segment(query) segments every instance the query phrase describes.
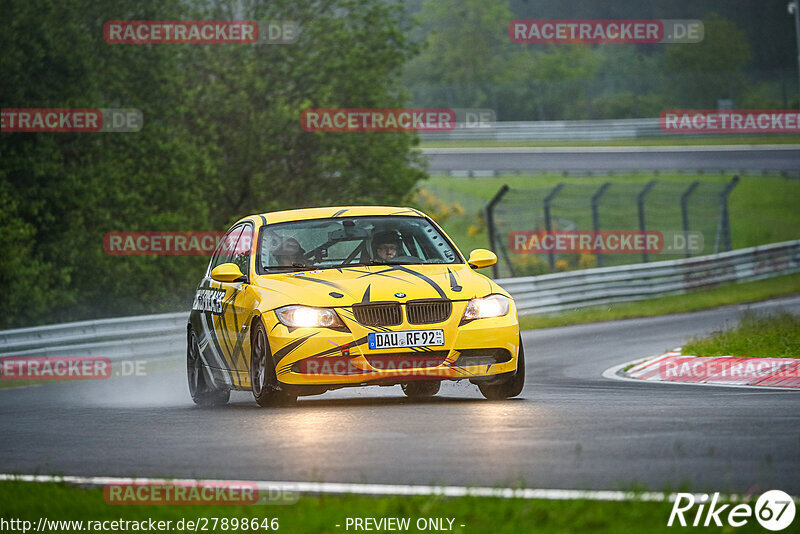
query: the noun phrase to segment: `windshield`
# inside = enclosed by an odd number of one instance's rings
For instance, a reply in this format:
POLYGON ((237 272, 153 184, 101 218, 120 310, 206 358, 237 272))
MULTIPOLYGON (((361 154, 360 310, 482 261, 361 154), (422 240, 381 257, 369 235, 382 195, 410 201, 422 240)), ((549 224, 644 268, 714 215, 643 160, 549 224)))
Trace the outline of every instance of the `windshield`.
POLYGON ((261 233, 259 248, 259 272, 269 272, 315 268, 319 269, 361 265, 399 264, 445 264, 462 263, 463 259, 444 235, 424 217, 379 216, 308 220, 275 224, 265 227, 261 233))

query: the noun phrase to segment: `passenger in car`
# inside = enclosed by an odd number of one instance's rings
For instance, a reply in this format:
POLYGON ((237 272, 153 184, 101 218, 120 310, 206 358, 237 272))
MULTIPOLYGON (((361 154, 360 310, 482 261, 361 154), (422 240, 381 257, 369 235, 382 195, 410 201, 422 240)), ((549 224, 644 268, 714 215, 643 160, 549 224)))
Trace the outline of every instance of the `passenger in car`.
POLYGON ((280 266, 291 266, 294 264, 299 264, 301 265, 305 263, 304 250, 296 239, 292 237, 289 237, 284 239, 282 243, 271 252, 280 266))

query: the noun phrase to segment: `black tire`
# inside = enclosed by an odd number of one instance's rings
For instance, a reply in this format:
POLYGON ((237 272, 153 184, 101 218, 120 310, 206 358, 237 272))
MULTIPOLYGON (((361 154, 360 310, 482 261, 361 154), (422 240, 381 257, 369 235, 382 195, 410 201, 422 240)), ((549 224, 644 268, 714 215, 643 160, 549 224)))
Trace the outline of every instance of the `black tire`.
POLYGON ((214 406, 225 405, 229 401, 230 393, 230 389, 219 389, 214 385, 213 381, 206 371, 201 359, 199 346, 195 333, 190 331, 188 340, 187 357, 187 376, 190 394, 194 403, 200 406, 214 406))
POLYGON ((401 385, 403 391, 406 396, 410 398, 425 398, 432 397, 438 393, 440 389, 441 381, 437 380, 432 380, 430 381, 417 381, 405 383, 401 385))
POLYGON ((525 378, 525 366, 524 349, 520 337, 519 348, 519 354, 516 372, 505 380, 499 383, 490 383, 478 384, 479 390, 484 397, 489 400, 502 400, 517 396, 521 393, 524 386, 525 378))
POLYGON ((260 407, 270 407, 290 405, 296 402, 297 396, 296 392, 291 391, 277 380, 275 365, 269 345, 266 330, 261 321, 256 321, 252 332, 250 369, 251 383, 254 399, 260 407))

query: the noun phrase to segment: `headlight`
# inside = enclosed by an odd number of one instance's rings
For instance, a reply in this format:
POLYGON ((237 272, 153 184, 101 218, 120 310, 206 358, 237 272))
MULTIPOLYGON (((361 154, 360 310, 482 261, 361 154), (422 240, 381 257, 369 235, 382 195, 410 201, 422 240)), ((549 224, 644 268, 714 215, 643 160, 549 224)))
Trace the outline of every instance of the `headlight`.
POLYGON ((508 298, 499 294, 495 294, 486 297, 473 299, 469 301, 463 317, 462 322, 485 318, 498 317, 502 316, 508 313, 510 308, 510 303, 508 298))
POLYGON ((285 325, 291 327, 312 327, 343 328, 344 325, 338 315, 333 309, 325 308, 317 308, 294 305, 280 308, 276 310, 276 314, 280 322, 285 325))

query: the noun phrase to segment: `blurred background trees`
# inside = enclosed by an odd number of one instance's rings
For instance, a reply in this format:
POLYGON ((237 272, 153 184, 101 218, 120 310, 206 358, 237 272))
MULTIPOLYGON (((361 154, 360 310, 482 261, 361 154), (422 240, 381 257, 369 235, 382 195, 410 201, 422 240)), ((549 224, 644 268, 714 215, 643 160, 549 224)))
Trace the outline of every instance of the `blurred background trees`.
POLYGON ((77 319, 186 309, 207 257, 197 256, 107 256, 102 247, 103 234, 110 231, 223 230, 245 214, 316 205, 405 203, 426 174, 418 152, 416 134, 331 134, 303 132, 298 118, 308 107, 450 107, 494 109, 499 120, 555 120, 654 117, 666 108, 714 107, 726 99, 741 108, 797 107, 793 30, 783 0, 605 0, 235 0, 136 2, 129 0, 5 0, 0 21, 0 105, 4 108, 48 107, 137 108, 144 112, 145 126, 139 133, 0 133, 0 280, 3 308, 0 328, 77 319), (509 21, 519 18, 697 18, 706 21, 706 41, 695 45, 539 45, 510 43, 507 33, 509 21), (109 45, 102 39, 103 22, 116 19, 205 19, 296 20, 302 29, 298 42, 288 45, 109 45))
POLYGON ((233 221, 251 213, 316 205, 400 203, 425 174, 411 149, 417 142, 416 134, 328 134, 303 132, 299 112, 308 107, 403 107, 408 95, 398 83, 401 68, 417 48, 408 41, 403 8, 372 0, 294 1, 287 0, 141 3, 128 0, 79 1, 13 0, 4 4, 0 35, 0 105, 4 108, 136 108, 144 112, 144 128, 138 133, 0 133, 0 244, 0 281, 3 306, 0 327, 87 318, 186 309, 208 258, 200 256, 109 256, 103 250, 103 236, 110 231, 181 230, 226 230, 233 221), (294 20, 303 28, 299 41, 288 45, 109 45, 103 39, 103 22, 118 19, 199 19, 294 20))

